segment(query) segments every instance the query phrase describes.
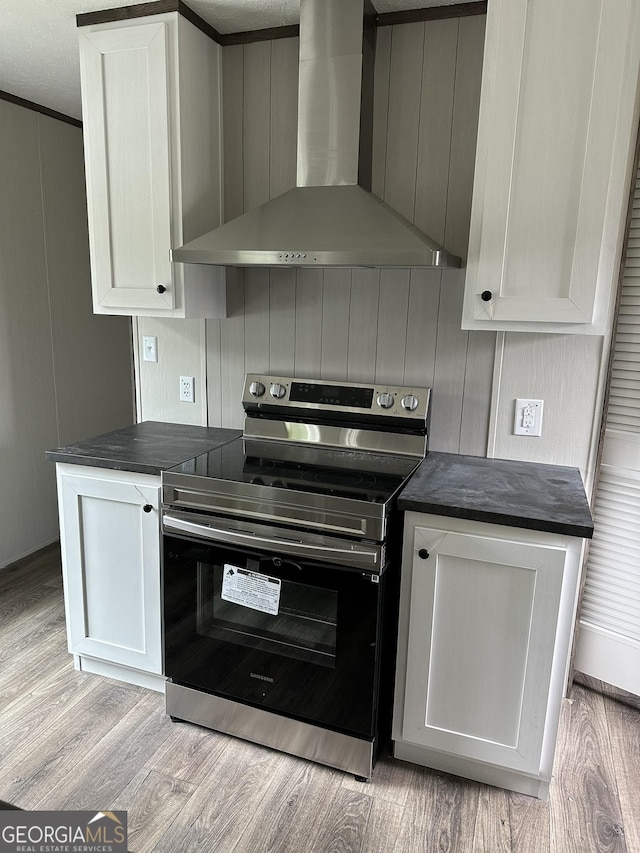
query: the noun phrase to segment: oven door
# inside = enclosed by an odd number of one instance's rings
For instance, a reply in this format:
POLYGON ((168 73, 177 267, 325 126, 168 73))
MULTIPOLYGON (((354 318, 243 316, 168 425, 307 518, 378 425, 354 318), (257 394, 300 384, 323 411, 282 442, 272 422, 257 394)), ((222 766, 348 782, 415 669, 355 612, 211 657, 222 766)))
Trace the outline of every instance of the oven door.
POLYGON ((277 553, 164 534, 163 576, 165 674, 174 682, 243 703, 368 739, 375 735, 384 588, 388 577, 285 553, 277 553))

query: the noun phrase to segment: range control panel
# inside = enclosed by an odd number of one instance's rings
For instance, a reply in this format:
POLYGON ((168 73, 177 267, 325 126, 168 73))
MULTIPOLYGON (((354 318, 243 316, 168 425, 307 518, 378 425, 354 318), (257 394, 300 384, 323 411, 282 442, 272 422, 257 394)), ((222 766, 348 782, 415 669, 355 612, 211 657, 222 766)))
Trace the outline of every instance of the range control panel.
POLYGON ((382 415, 404 419, 409 418, 424 422, 427 416, 431 392, 428 388, 337 382, 255 374, 247 374, 243 396, 243 405, 247 408, 263 405, 278 406, 289 409, 310 409, 382 415))

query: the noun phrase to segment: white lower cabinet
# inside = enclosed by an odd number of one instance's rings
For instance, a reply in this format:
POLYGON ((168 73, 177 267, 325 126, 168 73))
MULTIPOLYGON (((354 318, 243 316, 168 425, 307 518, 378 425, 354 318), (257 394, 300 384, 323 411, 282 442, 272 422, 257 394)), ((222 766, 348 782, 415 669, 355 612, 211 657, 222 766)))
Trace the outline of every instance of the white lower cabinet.
POLYGON ((395 756, 441 770, 543 798, 548 794, 562 697, 565 688, 576 605, 582 540, 562 535, 410 512, 406 514, 393 736, 395 756))
POLYGON ((78 668, 159 690, 164 690, 162 672, 160 569, 159 476, 131 473, 58 462, 57 475, 64 591, 67 626, 68 646, 78 668))

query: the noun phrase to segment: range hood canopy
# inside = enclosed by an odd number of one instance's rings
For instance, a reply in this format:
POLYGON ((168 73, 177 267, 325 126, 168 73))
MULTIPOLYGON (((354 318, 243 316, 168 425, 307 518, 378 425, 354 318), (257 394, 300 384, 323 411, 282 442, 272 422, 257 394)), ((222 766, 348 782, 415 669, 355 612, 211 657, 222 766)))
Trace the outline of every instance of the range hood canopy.
POLYGON ((375 26, 372 17, 365 18, 364 0, 301 0, 298 117, 297 187, 171 252, 173 262, 240 266, 363 267, 459 267, 461 262, 369 191, 370 185, 375 26))

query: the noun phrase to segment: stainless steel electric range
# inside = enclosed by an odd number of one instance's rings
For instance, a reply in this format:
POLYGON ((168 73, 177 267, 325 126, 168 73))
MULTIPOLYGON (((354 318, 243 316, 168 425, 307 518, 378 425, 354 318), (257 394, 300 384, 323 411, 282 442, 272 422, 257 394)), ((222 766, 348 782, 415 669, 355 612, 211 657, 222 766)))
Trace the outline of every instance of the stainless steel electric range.
POLYGON ((427 453, 430 389, 253 375, 246 376, 243 398, 245 418, 243 436, 162 473, 164 659, 167 682, 166 707, 172 718, 196 723, 369 778, 390 720, 402 531, 395 505, 398 492, 427 453))

